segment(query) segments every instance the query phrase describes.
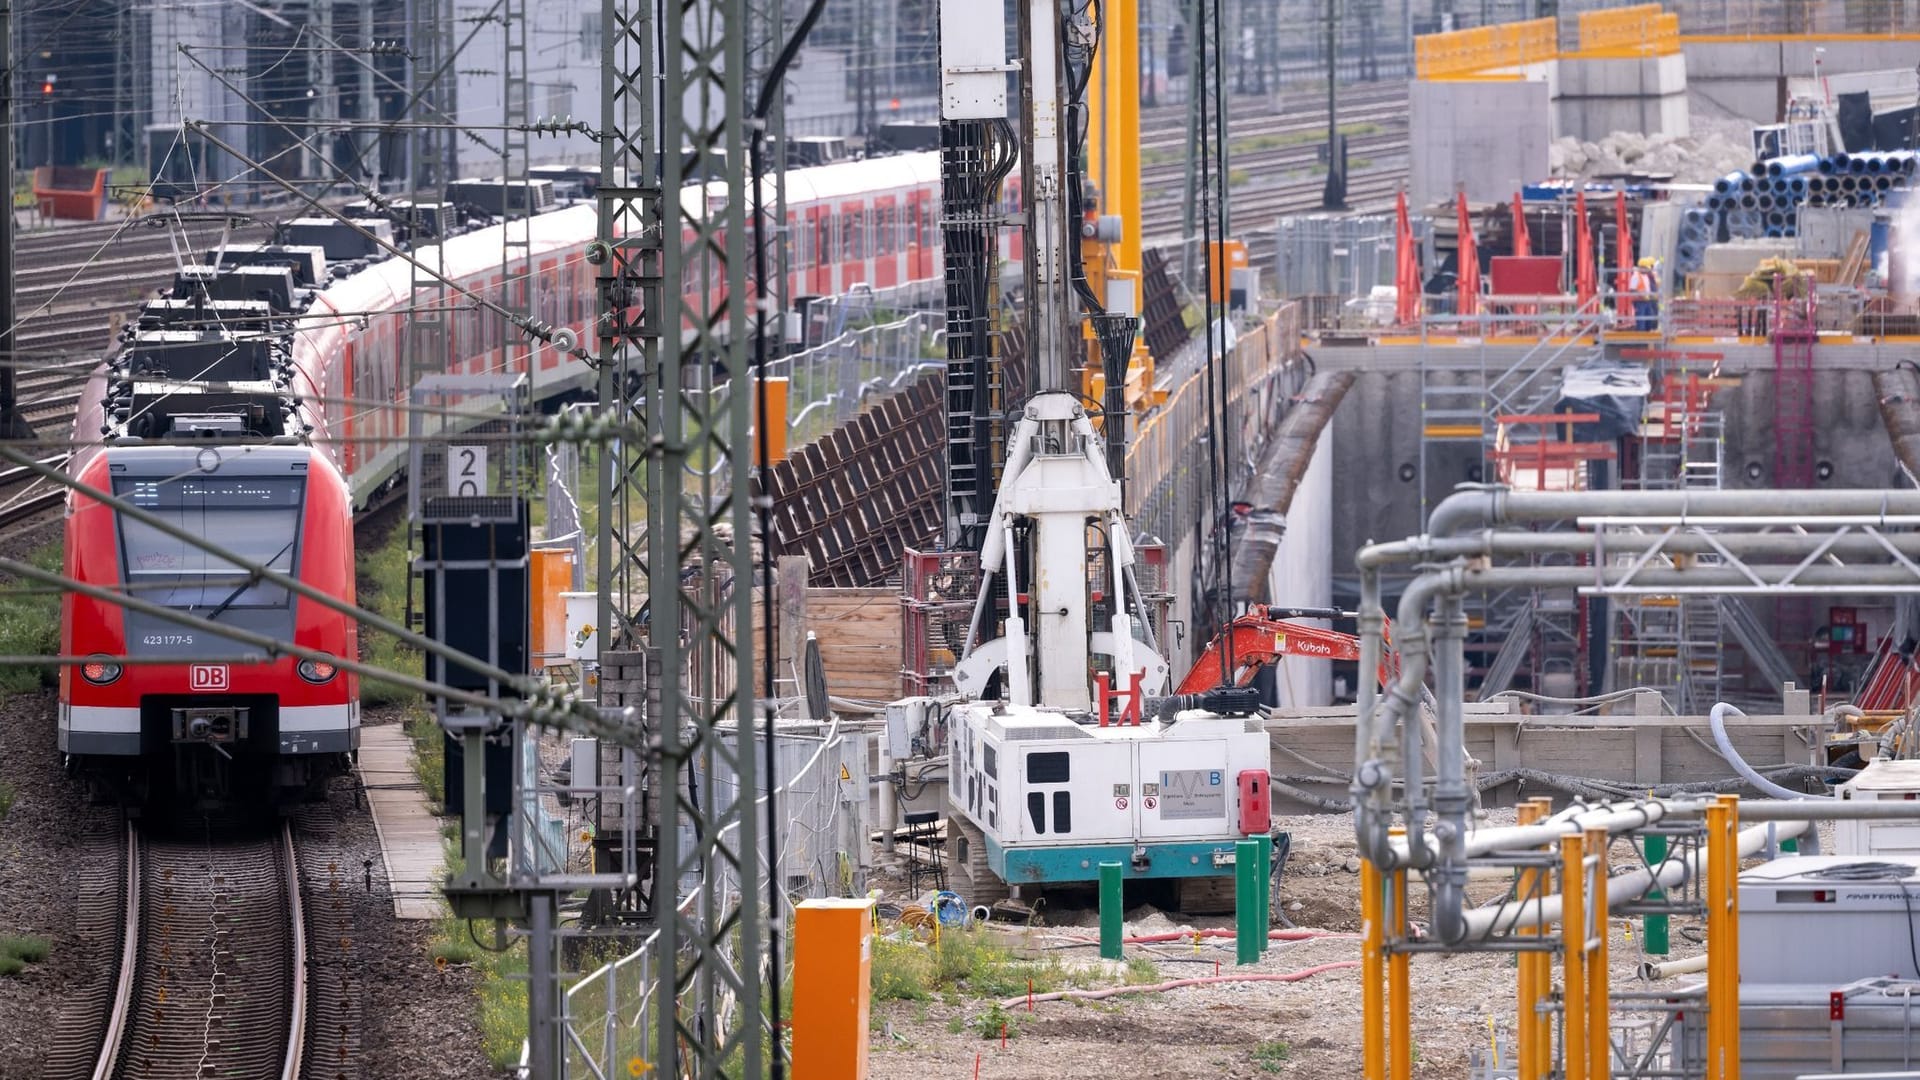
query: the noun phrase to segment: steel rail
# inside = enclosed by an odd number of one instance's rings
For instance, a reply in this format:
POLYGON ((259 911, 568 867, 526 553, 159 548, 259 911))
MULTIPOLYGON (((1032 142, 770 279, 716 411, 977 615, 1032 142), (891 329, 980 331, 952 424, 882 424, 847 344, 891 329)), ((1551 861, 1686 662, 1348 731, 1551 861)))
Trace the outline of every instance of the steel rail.
POLYGON ((287 1047, 281 1072, 281 1080, 301 1080, 306 1039, 307 1001, 305 921, 298 858, 291 821, 282 823, 281 840, 284 848, 288 914, 290 925, 290 959, 289 968, 290 990, 287 1047))
POLYGON ((139 833, 134 823, 129 820, 126 824, 125 875, 122 888, 123 920, 122 945, 113 1003, 103 1037, 100 1055, 92 1075, 93 1080, 112 1080, 118 1067, 120 1049, 126 1033, 133 1000, 139 946, 140 900, 139 833))

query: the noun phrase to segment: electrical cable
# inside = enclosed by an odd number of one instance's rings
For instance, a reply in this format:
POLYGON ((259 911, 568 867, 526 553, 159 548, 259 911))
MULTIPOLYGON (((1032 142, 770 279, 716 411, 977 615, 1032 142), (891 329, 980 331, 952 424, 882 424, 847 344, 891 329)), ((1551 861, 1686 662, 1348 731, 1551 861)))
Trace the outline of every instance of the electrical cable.
MULTIPOLYGON (((765 235, 764 146, 766 122, 786 71, 826 6, 826 0, 812 0, 798 26, 768 69, 755 102, 749 142, 754 246, 755 389, 758 418, 755 443, 756 462, 762 478, 762 492, 753 499, 760 532, 763 618, 762 667, 764 694, 769 703, 764 707, 768 836, 766 840, 768 917, 767 938, 771 976, 768 981, 769 1017, 781 1017, 781 986, 785 976, 781 965, 780 932, 783 922, 779 840, 775 826, 778 795, 776 718, 770 703, 775 693, 775 661, 773 563, 774 538, 771 488, 764 479, 770 475, 771 420, 767 387, 767 255, 765 235)), ((773 1080, 784 1080, 785 1050, 776 1025, 770 1061, 773 1080)))

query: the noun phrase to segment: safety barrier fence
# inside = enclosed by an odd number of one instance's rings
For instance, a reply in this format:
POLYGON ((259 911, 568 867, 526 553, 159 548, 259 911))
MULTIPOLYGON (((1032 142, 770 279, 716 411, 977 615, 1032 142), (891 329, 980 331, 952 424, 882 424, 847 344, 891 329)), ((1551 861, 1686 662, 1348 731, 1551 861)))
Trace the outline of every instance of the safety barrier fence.
MULTIPOLYGON (((1667 0, 1661 7, 1677 19, 1679 34, 1689 37, 1711 37, 1761 38, 1810 35, 1902 37, 1920 35, 1920 8, 1911 0, 1667 0)), ((1559 8, 1562 18, 1652 6, 1627 0, 1563 0, 1559 8)))
POLYGON ((1304 376, 1304 365, 1299 363, 1300 308, 1290 303, 1226 345, 1219 384, 1212 383, 1205 368, 1198 369, 1128 435, 1126 462, 1127 508, 1139 529, 1174 546, 1193 522, 1203 519, 1200 508, 1212 504, 1215 487, 1210 432, 1225 442, 1227 463, 1250 461, 1258 436, 1292 387, 1276 377, 1290 372, 1304 376), (1219 416, 1224 395, 1225 421, 1219 416))
POLYGON ((1416 39, 1416 74, 1419 79, 1440 79, 1520 66, 1553 59, 1558 51, 1558 27, 1555 18, 1546 18, 1424 35, 1416 39))
POLYGON ((1680 19, 1678 15, 1666 12, 1659 2, 1579 13, 1577 17, 1578 47, 1582 54, 1662 55, 1680 51, 1680 19))

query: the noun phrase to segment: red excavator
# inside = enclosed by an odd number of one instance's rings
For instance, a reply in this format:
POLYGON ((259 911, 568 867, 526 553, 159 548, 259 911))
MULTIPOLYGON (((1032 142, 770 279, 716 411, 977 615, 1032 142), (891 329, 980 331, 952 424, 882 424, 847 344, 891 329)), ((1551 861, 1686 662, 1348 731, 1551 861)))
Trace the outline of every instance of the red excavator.
MULTIPOLYGON (((1359 639, 1353 635, 1284 620, 1354 618, 1357 613, 1328 608, 1300 608, 1269 606, 1255 609, 1236 618, 1210 643, 1175 689, 1175 694, 1198 694, 1226 686, 1247 687, 1259 671, 1286 656, 1300 656, 1331 660, 1358 661, 1360 654, 1359 639)), ((1398 671, 1397 659, 1392 652, 1390 623, 1385 632, 1387 650, 1376 675, 1384 685, 1398 671)))

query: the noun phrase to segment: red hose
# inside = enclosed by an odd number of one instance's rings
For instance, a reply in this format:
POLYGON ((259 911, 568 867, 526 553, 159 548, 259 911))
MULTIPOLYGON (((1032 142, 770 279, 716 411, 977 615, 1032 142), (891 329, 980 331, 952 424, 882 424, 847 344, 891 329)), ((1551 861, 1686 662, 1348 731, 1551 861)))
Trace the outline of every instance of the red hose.
MULTIPOLYGON (((1139 944, 1191 940, 1196 936, 1204 938, 1236 938, 1236 931, 1224 928, 1213 928, 1191 931, 1177 931, 1127 937, 1122 939, 1123 944, 1139 944)), ((1269 930, 1268 940, 1299 941, 1327 938, 1358 938, 1358 934, 1296 929, 1292 930, 1269 930)))
POLYGON ((1093 1000, 1133 993, 1156 993, 1182 988, 1222 984, 1254 982, 1298 982, 1321 973, 1360 966, 1360 961, 1350 960, 1327 963, 1287 973, 1254 973, 1198 977, 1173 980, 1156 984, 1133 985, 1094 990, 1074 990, 1058 991, 1029 996, 1023 995, 1000 1001, 1001 1008, 1010 1009, 1024 1004, 1068 999, 1093 1000))

